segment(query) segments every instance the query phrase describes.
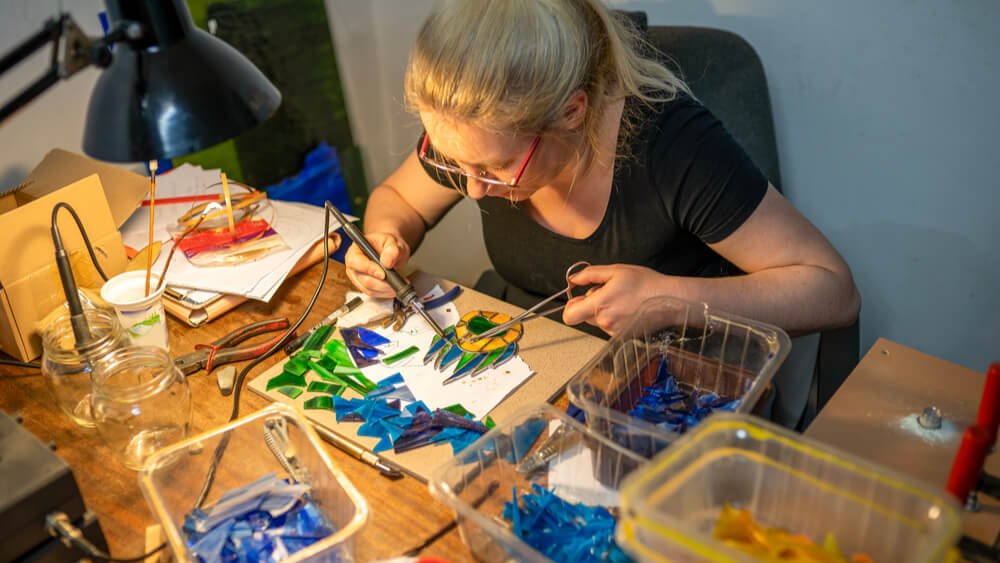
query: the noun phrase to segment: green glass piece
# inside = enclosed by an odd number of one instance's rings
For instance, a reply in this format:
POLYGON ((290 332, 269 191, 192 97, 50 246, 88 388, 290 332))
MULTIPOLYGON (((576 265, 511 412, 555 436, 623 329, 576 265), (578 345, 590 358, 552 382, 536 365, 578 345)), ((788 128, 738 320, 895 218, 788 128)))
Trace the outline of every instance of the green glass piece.
POLYGON ((327 370, 332 371, 337 367, 337 363, 332 359, 327 356, 323 356, 317 360, 316 359, 316 363, 327 370))
POLYGON ((284 372, 296 375, 304 375, 309 369, 308 360, 306 357, 295 354, 285 364, 283 368, 284 372))
POLYGON ((277 388, 277 392, 281 393, 293 399, 299 397, 303 392, 302 388, 298 387, 290 386, 285 386, 277 388))
POLYGON ((266 383, 266 390, 270 391, 271 390, 280 387, 290 386, 297 387, 306 387, 306 381, 304 375, 300 374, 291 373, 287 371, 283 371, 283 372, 272 378, 266 383))
POLYGON ((462 370, 463 367, 481 354, 474 352, 465 352, 459 360, 456 366, 455 371, 456 373, 462 370))
POLYGON ((493 419, 489 416, 487 416, 485 420, 483 422, 486 427, 490 429, 495 428, 496 424, 493 419))
POLYGON ((350 375, 354 378, 363 386, 369 391, 374 390, 378 385, 369 379, 359 370, 358 372, 350 375))
POLYGON ((333 327, 329 325, 324 325, 316 329, 306 340, 302 347, 303 350, 319 350, 327 340, 333 331, 333 327))
POLYGON ((334 339, 327 342, 324 346, 325 354, 339 365, 344 366, 354 366, 353 360, 346 345, 343 341, 334 339))
POLYGON ((386 365, 392 365, 397 362, 410 356, 419 350, 419 347, 414 345, 407 348, 403 350, 385 358, 381 361, 386 365))
POLYGON ((480 365, 478 369, 484 369, 498 359, 501 354, 505 351, 506 347, 501 347, 489 353, 489 354, 480 365))
POLYGON ((321 395, 312 397, 303 402, 304 409, 310 409, 317 410, 324 409, 333 411, 334 408, 332 396, 328 395, 321 395))
POLYGON ((337 373, 337 369, 331 371, 324 368, 315 362, 311 362, 310 365, 318 376, 326 381, 333 383, 347 386, 353 389, 363 396, 370 390, 368 388, 354 380, 347 374, 337 373))
POLYGON ((322 381, 312 381, 308 383, 307 391, 317 393, 338 394, 338 391, 342 391, 345 385, 338 383, 322 381))
POLYGON ((481 334, 497 326, 499 326, 481 315, 477 315, 468 320, 467 326, 469 331, 474 334, 481 334))
POLYGON ((472 413, 466 409, 465 409, 463 405, 459 404, 454 404, 447 407, 446 406, 444 410, 451 412, 460 416, 471 415, 472 413))
POLYGON ((332 371, 334 373, 341 375, 352 375, 361 373, 361 370, 359 368, 349 365, 345 365, 338 362, 332 371))

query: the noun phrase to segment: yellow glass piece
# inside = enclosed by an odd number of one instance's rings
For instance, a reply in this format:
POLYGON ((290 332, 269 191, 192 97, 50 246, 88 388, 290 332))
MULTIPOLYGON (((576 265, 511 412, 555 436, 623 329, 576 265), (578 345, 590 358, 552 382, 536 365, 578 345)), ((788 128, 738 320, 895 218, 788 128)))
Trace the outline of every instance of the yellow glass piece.
POLYGON ((466 352, 487 353, 505 347, 518 341, 523 333, 523 323, 515 325, 503 333, 490 338, 473 341, 468 340, 477 334, 470 328, 470 324, 480 324, 482 320, 473 321, 479 316, 495 326, 508 321, 512 318, 504 313, 474 310, 465 314, 455 326, 456 339, 460 348, 466 352))

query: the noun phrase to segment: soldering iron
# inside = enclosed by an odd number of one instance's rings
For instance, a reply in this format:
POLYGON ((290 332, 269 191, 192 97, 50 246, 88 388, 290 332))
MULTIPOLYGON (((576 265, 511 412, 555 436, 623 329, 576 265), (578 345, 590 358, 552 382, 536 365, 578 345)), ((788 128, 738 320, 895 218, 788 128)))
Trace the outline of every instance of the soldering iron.
POLYGON ((410 308, 420 315, 441 339, 447 338, 443 330, 432 318, 424 308, 414 287, 401 275, 394 269, 385 267, 381 262, 378 254, 358 227, 352 223, 332 204, 327 207, 341 224, 346 234, 362 251, 368 258, 379 266, 385 272, 385 280, 395 292, 396 298, 406 307, 410 308))

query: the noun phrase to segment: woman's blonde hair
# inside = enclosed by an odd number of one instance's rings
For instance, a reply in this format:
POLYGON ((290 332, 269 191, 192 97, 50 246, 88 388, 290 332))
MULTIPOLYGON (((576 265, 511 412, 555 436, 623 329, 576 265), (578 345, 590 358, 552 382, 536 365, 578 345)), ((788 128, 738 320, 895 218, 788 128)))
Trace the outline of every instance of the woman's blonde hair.
MULTIPOLYGON (((640 31, 609 10, 600 0, 446 0, 439 2, 422 27, 410 55, 405 77, 405 97, 411 111, 425 110, 470 123, 489 131, 513 134, 541 134, 560 118, 564 106, 577 89, 587 93, 589 102, 583 128, 589 158, 597 153, 601 113, 609 102, 629 95, 649 103, 667 101, 688 90, 683 81, 658 61, 641 53, 651 51, 640 31)), ((627 134, 631 122, 627 115, 623 122, 627 134)))

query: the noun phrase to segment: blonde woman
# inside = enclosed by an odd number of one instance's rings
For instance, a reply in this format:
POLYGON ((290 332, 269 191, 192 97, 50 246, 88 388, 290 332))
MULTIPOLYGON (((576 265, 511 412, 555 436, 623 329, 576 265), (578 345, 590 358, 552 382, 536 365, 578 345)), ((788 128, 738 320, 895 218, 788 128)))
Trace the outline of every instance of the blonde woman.
MULTIPOLYGON (((464 196, 474 198, 482 210, 484 235, 492 264, 509 286, 505 298, 524 306, 565 286, 564 270, 580 259, 595 265, 575 274, 574 283, 600 287, 569 302, 562 315, 566 324, 588 323, 612 335, 644 299, 661 294, 710 303, 717 308, 781 326, 790 333, 805 333, 849 324, 856 316, 861 302, 849 268, 825 237, 778 193, 712 114, 691 97, 682 81, 645 53, 639 35, 597 0, 452 0, 439 3, 420 31, 406 71, 405 97, 426 128, 411 156, 371 194, 364 222, 366 233, 386 267, 403 267, 427 230, 432 227, 464 196)), ((359 288, 373 296, 392 296, 379 268, 354 247, 347 254, 348 275, 359 288)))

